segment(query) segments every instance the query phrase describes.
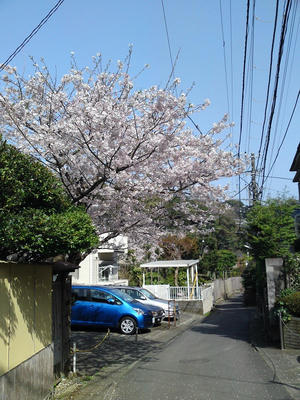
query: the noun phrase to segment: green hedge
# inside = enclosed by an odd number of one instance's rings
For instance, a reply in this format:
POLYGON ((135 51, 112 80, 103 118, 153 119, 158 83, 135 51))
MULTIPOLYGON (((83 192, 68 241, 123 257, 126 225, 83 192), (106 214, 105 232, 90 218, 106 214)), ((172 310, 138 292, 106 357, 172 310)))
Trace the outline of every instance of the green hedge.
POLYGON ((278 315, 280 314, 282 319, 284 322, 288 322, 290 320, 291 316, 300 317, 300 292, 292 289, 283 289, 277 299, 275 306, 275 314, 278 315))
POLYGON ((68 260, 72 262, 78 261, 82 254, 98 246, 98 235, 90 217, 83 206, 74 205, 66 193, 57 177, 40 162, 20 152, 12 146, 2 141, 0 136, 0 259, 26 262, 41 261, 60 255, 68 256, 68 260))
POLYGON ((288 312, 292 315, 296 317, 300 317, 300 293, 299 291, 290 294, 284 297, 283 300, 287 309, 288 312))

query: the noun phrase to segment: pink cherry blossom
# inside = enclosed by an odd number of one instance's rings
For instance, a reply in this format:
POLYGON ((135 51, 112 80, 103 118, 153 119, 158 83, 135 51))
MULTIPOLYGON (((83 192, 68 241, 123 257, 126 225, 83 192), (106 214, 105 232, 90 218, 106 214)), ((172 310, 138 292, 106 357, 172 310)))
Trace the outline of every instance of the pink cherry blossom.
POLYGON ((1 115, 0 120, 3 136, 25 153, 30 154, 42 162, 57 174, 73 202, 85 205, 104 240, 122 234, 129 235, 130 239, 139 244, 153 242, 170 231, 186 232, 202 229, 225 198, 224 189, 212 183, 219 179, 240 173, 243 164, 229 151, 223 150, 224 130, 228 126, 227 115, 204 135, 194 131, 187 124, 187 117, 205 109, 210 103, 208 99, 198 106, 189 103, 184 92, 177 96, 172 89, 181 82, 177 77, 170 88, 162 89, 154 86, 144 90, 134 90, 134 81, 127 72, 127 62, 118 62, 115 72, 110 72, 107 68, 101 69, 101 54, 93 59, 93 66, 78 69, 74 63, 70 71, 59 80, 53 77, 44 63, 40 66, 34 63, 34 74, 26 78, 20 75, 15 68, 8 67, 1 79, 4 89, 0 98, 1 115))

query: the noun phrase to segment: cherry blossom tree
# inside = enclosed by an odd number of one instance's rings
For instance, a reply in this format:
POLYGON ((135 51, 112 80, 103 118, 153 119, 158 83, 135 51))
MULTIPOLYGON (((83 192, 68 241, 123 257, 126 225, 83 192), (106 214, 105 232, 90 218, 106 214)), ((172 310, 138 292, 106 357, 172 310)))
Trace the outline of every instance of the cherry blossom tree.
POLYGON ((73 56, 70 71, 59 79, 53 76, 43 61, 39 65, 33 60, 34 71, 30 77, 24 77, 14 68, 9 66, 1 77, 3 90, 0 96, 0 121, 3 137, 23 152, 33 156, 57 174, 74 204, 84 204, 104 241, 123 233, 140 244, 153 241, 163 234, 176 231, 184 232, 202 228, 224 199, 224 188, 211 184, 222 177, 229 177, 241 172, 241 162, 231 152, 221 149, 225 135, 223 131, 228 125, 226 116, 205 134, 190 128, 186 122, 188 117, 205 109, 209 104, 208 100, 197 106, 189 104, 185 92, 175 96, 174 88, 179 86, 179 79, 169 82, 164 89, 155 86, 142 90, 134 90, 134 79, 129 78, 129 61, 119 62, 113 73, 107 65, 103 69, 101 55, 96 55, 91 67, 79 68, 73 56))

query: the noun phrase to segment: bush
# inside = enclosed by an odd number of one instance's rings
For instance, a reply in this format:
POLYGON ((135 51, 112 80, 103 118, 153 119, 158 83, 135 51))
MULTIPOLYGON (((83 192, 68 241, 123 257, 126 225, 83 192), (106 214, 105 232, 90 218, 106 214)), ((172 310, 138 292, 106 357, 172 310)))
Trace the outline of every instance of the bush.
POLYGON ((64 191, 58 179, 41 163, 20 152, 0 139, 0 259, 26 262, 41 261, 60 255, 67 256, 69 261, 78 262, 82 254, 97 246, 98 242, 98 236, 90 218, 83 207, 73 205, 71 200, 64 191))
POLYGON ((274 313, 278 316, 280 315, 283 321, 287 322, 291 319, 291 315, 296 316, 300 316, 300 292, 296 292, 294 289, 288 288, 287 289, 283 289, 277 299, 275 305, 274 313), (298 309, 298 314, 297 312, 298 309))
POLYGON ((257 273, 255 264, 251 261, 249 264, 244 270, 242 274, 242 280, 244 288, 244 304, 247 306, 252 306, 256 305, 256 291, 257 273))
POLYGON ((284 301, 287 309, 290 314, 296 317, 300 317, 300 293, 299 291, 288 295, 283 298, 284 301))

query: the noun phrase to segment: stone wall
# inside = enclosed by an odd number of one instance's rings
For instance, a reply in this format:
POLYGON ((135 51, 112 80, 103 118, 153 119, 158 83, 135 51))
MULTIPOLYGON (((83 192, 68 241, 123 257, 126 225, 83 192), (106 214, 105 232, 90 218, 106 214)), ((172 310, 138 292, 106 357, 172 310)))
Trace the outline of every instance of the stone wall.
POLYGON ((186 300, 179 300, 181 301, 177 301, 177 303, 179 306, 181 312, 188 312, 203 315, 203 301, 201 300, 190 300, 192 301, 186 300))
POLYGON ((243 291, 242 278, 240 277, 232 277, 224 280, 220 279, 215 280, 209 287, 202 289, 202 300, 183 300, 177 301, 181 311, 195 313, 199 314, 204 315, 211 311, 213 307, 213 305, 225 299, 243 291))
POLYGON ((232 277, 224 280, 222 279, 218 279, 214 280, 213 285, 213 290, 214 302, 216 303, 231 296, 236 293, 243 291, 242 278, 240 277, 232 277))

